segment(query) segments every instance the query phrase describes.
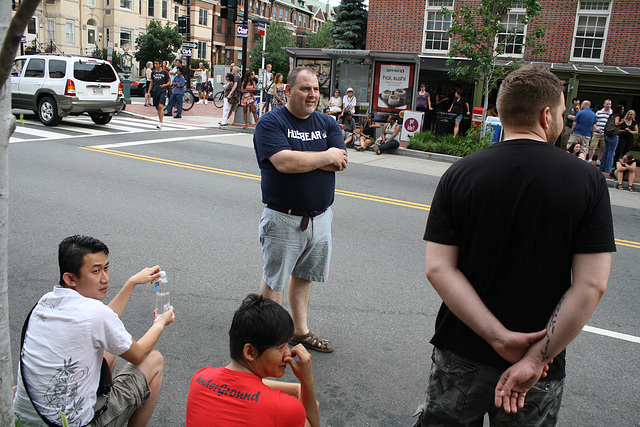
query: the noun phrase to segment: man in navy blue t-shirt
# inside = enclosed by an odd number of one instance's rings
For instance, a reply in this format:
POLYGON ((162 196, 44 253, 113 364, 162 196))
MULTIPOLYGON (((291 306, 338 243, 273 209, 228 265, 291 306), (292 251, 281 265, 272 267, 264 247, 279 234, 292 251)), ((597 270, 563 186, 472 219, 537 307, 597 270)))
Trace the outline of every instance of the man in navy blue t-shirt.
POLYGON ((289 282, 289 297, 294 325, 294 336, 289 343, 294 344, 302 343, 305 347, 322 352, 333 352, 333 344, 309 330, 307 322, 307 309, 313 281, 324 282, 328 275, 331 250, 331 222, 333 214, 330 208, 333 202, 335 187, 335 172, 344 170, 347 165, 347 154, 340 127, 332 117, 315 112, 319 97, 319 86, 316 74, 308 67, 300 67, 290 72, 285 90, 288 100, 285 108, 276 109, 263 115, 257 124, 253 140, 258 163, 261 170, 262 202, 266 205, 260 223, 260 238, 264 260, 263 277, 261 283, 261 295, 282 304, 285 285, 289 282))

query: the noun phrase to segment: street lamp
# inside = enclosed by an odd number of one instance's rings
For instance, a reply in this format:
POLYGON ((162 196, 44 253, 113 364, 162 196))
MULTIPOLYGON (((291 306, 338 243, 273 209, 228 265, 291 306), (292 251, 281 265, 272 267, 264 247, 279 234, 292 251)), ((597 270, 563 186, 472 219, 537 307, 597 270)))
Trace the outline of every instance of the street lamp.
POLYGON ((131 72, 132 66, 132 55, 127 51, 121 55, 121 64, 123 72, 124 79, 123 84, 123 93, 126 105, 131 103, 130 96, 130 82, 129 77, 131 72))

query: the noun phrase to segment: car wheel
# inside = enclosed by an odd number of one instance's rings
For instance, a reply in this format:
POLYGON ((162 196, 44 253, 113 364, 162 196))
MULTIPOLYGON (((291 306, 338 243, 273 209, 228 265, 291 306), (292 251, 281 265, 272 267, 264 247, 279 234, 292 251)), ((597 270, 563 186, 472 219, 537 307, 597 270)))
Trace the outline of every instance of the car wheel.
POLYGON ((42 123, 46 126, 54 126, 58 125, 61 121, 61 117, 58 115, 56 101, 50 96, 45 96, 39 101, 37 114, 42 123))
POLYGON ((91 113, 89 114, 92 120, 95 124, 104 125, 110 122, 112 118, 111 114, 106 113, 100 114, 91 113))

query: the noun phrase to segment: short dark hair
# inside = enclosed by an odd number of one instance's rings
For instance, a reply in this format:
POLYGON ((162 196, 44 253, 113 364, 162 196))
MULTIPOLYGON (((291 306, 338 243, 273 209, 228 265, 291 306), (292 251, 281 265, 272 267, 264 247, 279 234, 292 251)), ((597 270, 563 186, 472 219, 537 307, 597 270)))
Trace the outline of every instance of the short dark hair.
POLYGON ((246 343, 253 345, 259 356, 270 347, 281 345, 292 338, 294 331, 293 320, 287 311, 279 304, 272 300, 263 297, 257 294, 249 294, 243 301, 239 309, 235 312, 229 332, 230 357, 235 360, 243 360, 243 349, 246 343))
POLYGON ((92 237, 80 235, 76 235, 65 238, 59 245, 58 259, 60 271, 60 278, 59 285, 66 286, 62 278, 65 272, 71 273, 78 276, 83 263, 84 255, 102 252, 108 257, 109 253, 108 247, 101 241, 92 237))
POLYGON ((184 67, 180 66, 176 68, 176 72, 180 71, 181 74, 184 74, 183 68, 184 67))
POLYGON ((226 73, 226 77, 230 80, 229 81, 233 82, 234 80, 234 75, 231 73, 226 73))
POLYGON ((535 125, 541 112, 547 107, 555 114, 562 98, 563 90, 562 81, 546 67, 530 64, 512 72, 504 79, 498 93, 497 102, 497 108, 500 113, 500 119, 505 128, 531 127, 535 125))
POLYGON ((298 75, 303 71, 309 72, 310 73, 315 76, 317 76, 316 72, 312 69, 308 67, 304 66, 301 66, 296 68, 288 74, 287 80, 287 84, 291 87, 294 87, 298 75))
POLYGON ((575 97, 577 98, 573 98, 572 100, 572 104, 573 103, 577 101, 579 102, 579 98, 575 97))
POLYGON ((163 60, 159 59, 155 59, 154 62, 154 63, 157 62, 162 66, 163 64, 163 60))

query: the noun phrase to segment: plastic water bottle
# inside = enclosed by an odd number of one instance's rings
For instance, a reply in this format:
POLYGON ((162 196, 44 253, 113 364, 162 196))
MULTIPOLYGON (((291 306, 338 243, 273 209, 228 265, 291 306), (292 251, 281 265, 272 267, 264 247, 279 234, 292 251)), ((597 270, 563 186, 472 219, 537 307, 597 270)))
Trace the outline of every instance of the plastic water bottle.
POLYGON ((156 317, 160 316, 169 310, 170 306, 170 293, 168 289, 168 281, 167 276, 165 271, 160 271, 160 277, 152 282, 155 286, 156 296, 155 313, 156 317))

